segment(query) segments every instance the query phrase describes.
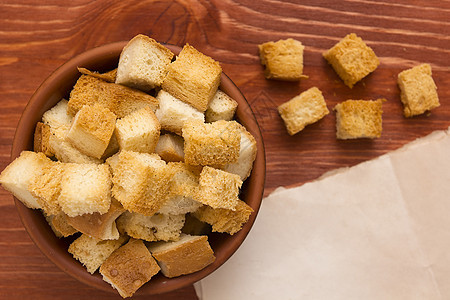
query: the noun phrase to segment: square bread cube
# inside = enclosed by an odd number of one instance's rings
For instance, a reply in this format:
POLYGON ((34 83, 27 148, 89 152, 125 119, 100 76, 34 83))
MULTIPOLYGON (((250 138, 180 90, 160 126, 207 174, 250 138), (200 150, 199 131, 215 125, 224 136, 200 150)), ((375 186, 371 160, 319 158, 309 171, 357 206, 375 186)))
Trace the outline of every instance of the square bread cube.
POLYGON ((236 162, 239 156, 240 142, 240 130, 237 122, 220 120, 212 123, 205 123, 195 120, 191 120, 186 122, 181 133, 184 139, 184 143, 185 163, 193 165, 221 165, 236 162))
POLYGON ((45 167, 51 164, 51 160, 42 153, 38 153, 29 151, 24 151, 2 171, 0 175, 0 182, 4 189, 10 192, 27 207, 34 209, 41 208, 39 201, 31 192, 30 185, 31 181, 35 178, 41 176, 45 167))
POLYGON ((431 65, 427 64, 422 64, 407 70, 405 70, 398 74, 398 84, 401 91, 401 100, 404 106, 404 117, 410 117, 421 114, 440 106, 439 100, 437 92, 437 88, 432 77, 431 65))
POLYGON ((313 87, 279 106, 278 111, 283 120, 290 135, 294 135, 304 129, 308 125, 316 122, 321 119, 329 113, 328 109, 321 91, 317 88, 313 87))
POLYGON ((171 278, 196 272, 201 270, 215 261, 215 257, 213 251, 210 246, 206 235, 200 236, 194 236, 183 234, 179 240, 174 242, 159 242, 149 244, 148 248, 157 261, 164 276, 171 278))
POLYGON ((130 114, 116 121, 116 126, 115 133, 119 146, 121 150, 126 150, 145 153, 152 153, 154 152, 159 139, 161 127, 159 122, 155 114, 149 107, 145 107, 130 114))
POLYGON ((65 139, 67 132, 71 125, 73 117, 67 114, 68 108, 68 100, 62 99, 54 106, 43 114, 42 120, 44 124, 48 125, 50 128, 50 132, 58 137, 58 138, 65 139))
POLYGON ((156 98, 159 100, 159 106, 155 113, 155 114, 161 125, 161 128, 175 133, 181 135, 182 128, 186 121, 191 120, 198 120, 204 122, 205 117, 203 113, 198 110, 190 105, 176 98, 164 90, 160 90, 156 98))
POLYGON ((308 76, 303 75, 303 55, 304 47, 301 42, 290 38, 284 40, 280 40, 276 42, 271 41, 258 45, 261 64, 265 67, 264 74, 267 79, 273 79, 291 81, 297 81, 303 78, 308 78, 308 76))
POLYGON ((160 86, 166 74, 168 66, 170 63, 174 55, 170 50, 157 42, 153 39, 145 35, 139 34, 129 41, 122 51, 120 57, 117 72, 116 83, 139 89, 144 91, 148 91, 156 87, 160 86))
POLYGON ((116 115, 104 106, 97 103, 92 104, 94 105, 85 105, 78 111, 73 120, 70 128, 67 134, 66 138, 72 145, 83 153, 89 156, 100 159, 108 146, 112 135, 113 135, 116 123, 116 115))
POLYGON ((116 220, 125 210, 119 202, 113 198, 109 209, 106 213, 102 214, 98 213, 86 214, 79 216, 74 217, 70 217, 66 216, 67 222, 69 224, 78 231, 100 240, 115 240, 119 239, 119 233, 116 224, 116 220))
POLYGON ((34 135, 34 139, 33 148, 34 152, 41 152, 45 154, 46 156, 51 157, 54 155, 49 143, 50 135, 51 135, 50 126, 39 121, 36 125, 34 135))
POLYGON ((158 143, 155 149, 156 154, 158 154, 161 158, 167 162, 177 162, 184 161, 184 142, 183 138, 177 135, 171 134, 168 133, 160 136, 158 143))
POLYGON ((66 215, 62 212, 56 215, 47 215, 44 210, 43 213, 46 220, 50 226, 55 235, 59 238, 66 237, 70 236, 78 232, 78 231, 69 224, 68 223, 66 219, 66 215))
POLYGON ((199 182, 199 186, 194 197, 195 200, 215 208, 222 208, 229 209, 234 211, 239 201, 239 190, 242 184, 241 178, 237 175, 213 168, 205 166, 200 175, 199 182))
POLYGON ((97 239, 86 234, 82 234, 81 236, 71 243, 67 251, 72 254, 74 258, 81 262, 86 268, 89 273, 93 274, 106 260, 113 252, 124 244, 128 239, 124 236, 123 236, 115 240, 111 240, 105 241, 97 239))
POLYGON ((241 230, 243 225, 247 222, 250 216, 253 211, 254 210, 243 201, 239 200, 236 206, 235 210, 220 208, 215 209, 209 206, 205 205, 195 212, 193 214, 197 219, 208 224, 212 225, 212 231, 215 232, 227 233, 232 235, 241 230))
POLYGON ((181 51, 174 62, 169 65, 167 74, 162 84, 162 88, 175 97, 191 105, 203 113, 207 108, 209 103, 214 96, 219 86, 222 70, 218 62, 200 52, 188 44, 186 44, 181 51))
POLYGON ((120 232, 125 233, 134 238, 149 241, 157 241, 161 240, 166 241, 174 241, 179 239, 185 219, 185 214, 175 215, 155 214, 151 216, 147 216, 137 213, 133 213, 127 211, 120 216, 117 221, 117 225, 120 232))
POLYGON ((61 189, 61 184, 62 176, 64 172, 66 164, 58 162, 50 161, 52 162, 42 167, 42 174, 31 179, 29 186, 32 194, 37 200, 44 212, 49 215, 56 215, 61 213, 62 211, 58 201, 61 189))
POLYGON ((67 110, 70 115, 74 115, 85 105, 91 105, 95 103, 99 103, 107 108, 119 118, 122 118, 136 110, 149 106, 154 112, 158 106, 158 100, 147 93, 118 84, 110 83, 96 77, 87 75, 81 75, 70 94, 67 110))
POLYGON ((375 70, 380 64, 379 60, 372 49, 366 45, 364 41, 354 33, 351 33, 346 36, 334 46, 330 49, 323 53, 323 56, 334 69, 335 71, 348 87, 352 88, 354 84, 355 84, 362 79, 375 70))
POLYGON ((239 125, 241 137, 239 155, 238 160, 234 163, 225 164, 221 169, 227 172, 234 174, 239 175, 242 181, 246 180, 250 176, 254 161, 255 161, 257 152, 257 146, 255 138, 247 131, 245 127, 240 124, 239 125))
POLYGON ((156 154, 140 153, 123 150, 119 154, 108 159, 108 163, 111 167, 113 171, 113 183, 112 194, 123 206, 127 210, 131 212, 136 212, 144 215, 151 216, 156 213, 163 204, 167 201, 170 185, 170 179, 171 175, 165 162, 156 154))
POLYGON ((334 109, 336 112, 336 119, 337 139, 343 139, 368 138, 377 138, 381 136, 382 130, 382 103, 387 100, 383 99, 379 99, 374 101, 366 100, 348 100, 336 105, 334 109))
POLYGON ((209 104, 207 109, 205 112, 205 120, 209 123, 214 122, 220 120, 224 120, 229 121, 233 119, 236 110, 238 105, 238 103, 233 99, 221 90, 217 90, 217 91, 213 98, 209 104))
POLYGON ((104 164, 66 164, 62 177, 61 184, 61 191, 58 200, 60 206, 64 213, 71 217, 97 212, 103 214, 109 210, 111 202, 111 174, 108 166, 104 164))
POLYGON ((49 139, 49 145, 58 161, 65 163, 69 163, 88 164, 90 163, 101 164, 103 160, 91 157, 83 153, 72 145, 72 144, 64 139, 59 137, 55 135, 51 135, 49 139))
POLYGON ((143 285, 161 270, 155 259, 152 256, 147 248, 141 240, 130 239, 128 243, 120 247, 111 254, 100 267, 100 272, 102 275, 104 280, 112 285, 116 289, 123 298, 130 297, 143 285))

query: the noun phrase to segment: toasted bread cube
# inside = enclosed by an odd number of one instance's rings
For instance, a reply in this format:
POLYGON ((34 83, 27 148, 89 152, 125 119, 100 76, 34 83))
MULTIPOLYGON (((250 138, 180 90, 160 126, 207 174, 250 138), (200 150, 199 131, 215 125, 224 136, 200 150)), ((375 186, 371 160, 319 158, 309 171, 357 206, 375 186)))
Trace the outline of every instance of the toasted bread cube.
POLYGON ((303 55, 304 47, 301 42, 290 38, 275 42, 271 41, 258 45, 261 64, 265 67, 264 74, 267 79, 273 79, 291 81, 297 81, 303 78, 308 78, 308 76, 303 75, 303 55))
POLYGON ((58 137, 55 135, 51 135, 49 139, 49 144, 54 154, 58 161, 65 163, 69 163, 88 164, 90 163, 101 164, 103 160, 91 157, 81 152, 73 146, 70 142, 66 141, 62 138, 58 137))
POLYGON ((233 99, 221 90, 217 90, 217 91, 213 98, 209 104, 207 109, 205 112, 205 120, 209 123, 214 122, 220 120, 224 120, 229 121, 233 119, 236 110, 238 105, 238 103, 233 99))
POLYGON ((227 172, 234 174, 239 175, 242 181, 246 180, 250 176, 254 161, 255 161, 257 152, 257 146, 255 138, 247 131, 245 127, 240 124, 239 125, 241 137, 240 144, 239 156, 237 162, 224 165, 221 169, 227 172))
POLYGON ((122 246, 126 241, 126 237, 122 237, 118 239, 114 240, 103 241, 87 235, 88 234, 83 234, 72 243, 71 243, 67 251, 72 254, 74 258, 81 262, 86 268, 89 273, 93 274, 106 260, 115 250, 122 246))
POLYGON ((185 214, 196 210, 203 204, 193 199, 199 186, 199 180, 200 172, 183 163, 178 162, 176 163, 169 163, 168 166, 172 175, 170 183, 169 196, 167 200, 158 211, 157 213, 178 215, 179 214, 185 214))
POLYGON ((205 205, 192 214, 201 221, 205 222, 212 225, 212 232, 218 232, 227 233, 232 235, 241 230, 243 225, 247 222, 250 216, 253 211, 254 210, 243 201, 239 200, 236 206, 235 210, 220 208, 215 209, 209 206, 205 205))
POLYGON ((43 213, 46 219, 55 235, 59 238, 66 237, 70 236, 78 232, 78 231, 69 224, 68 223, 66 219, 66 215, 62 212, 56 215, 47 215, 44 210, 44 212, 43 213))
POLYGON ((37 200, 44 212, 49 215, 56 215, 62 212, 58 199, 60 194, 61 188, 61 184, 62 176, 64 172, 66 164, 58 162, 51 161, 50 163, 42 167, 42 174, 31 179, 29 186, 32 194, 37 200))
POLYGON ((155 214, 151 216, 147 216, 136 213, 132 213, 127 211, 120 216, 116 222, 120 232, 125 233, 134 238, 149 241, 157 241, 161 240, 168 241, 178 240, 180 236, 182 228, 184 224, 185 217, 183 214, 179 215, 173 215, 155 214))
POLYGON ((213 168, 205 166, 200 174, 199 183, 199 187, 195 195, 194 199, 202 203, 210 206, 214 208, 224 208, 234 210, 239 201, 239 190, 242 184, 241 178, 237 175, 213 168))
POLYGON ((208 238, 206 235, 200 236, 194 236, 183 234, 179 240, 174 242, 163 242, 151 243, 148 248, 157 261, 164 276, 171 278, 196 272, 203 269, 215 261, 215 256, 208 242, 208 238))
POLYGON ((81 75, 70 94, 67 110, 70 115, 74 115, 85 105, 91 105, 95 103, 99 103, 107 108, 119 118, 122 118, 136 110, 146 107, 150 107, 154 112, 158 106, 158 102, 157 99, 141 91, 117 84, 108 82, 92 76, 86 75, 81 75))
POLYGON ((196 49, 188 44, 186 44, 181 51, 174 62, 169 65, 167 74, 162 84, 162 88, 175 97, 191 105, 203 113, 207 108, 209 103, 214 96, 219 86, 222 70, 218 62, 196 50, 196 49))
POLYGON ((204 122, 204 114, 195 108, 188 104, 174 97, 164 90, 160 90, 156 98, 159 100, 159 108, 155 111, 156 116, 161 124, 161 128, 175 133, 181 135, 182 128, 186 121, 191 120, 199 120, 204 122))
POLYGON ((141 240, 130 239, 128 243, 119 248, 112 253, 100 267, 100 272, 102 275, 104 280, 112 285, 116 289, 123 298, 130 297, 143 285, 159 272, 160 268, 155 260, 152 256, 147 248, 141 240))
POLYGON ((113 171, 113 183, 112 194, 124 207, 127 211, 135 212, 149 216, 155 214, 168 198, 171 174, 168 171, 166 163, 156 154, 139 153, 128 151, 121 151, 118 155, 107 160, 113 171))
POLYGON ((38 122, 35 127, 34 140, 33 148, 34 152, 41 152, 45 154, 46 156, 51 157, 54 155, 49 143, 50 135, 51 135, 50 126, 41 122, 38 122))
POLYGON ((100 159, 108 146, 114 131, 116 122, 116 115, 102 105, 95 103, 96 104, 83 106, 77 113, 74 118, 71 126, 67 134, 66 138, 72 145, 83 153, 89 156, 100 159))
POLYGON ((152 153, 154 152, 159 139, 161 127, 159 122, 152 110, 149 107, 145 107, 117 120, 116 125, 115 133, 119 146, 121 150, 127 150, 145 153, 152 153))
POLYGON ((111 201, 111 176, 108 165, 103 164, 67 164, 62 176, 61 187, 61 191, 58 200, 62 210, 66 214, 71 217, 97 212, 103 214, 109 210, 111 201))
POLYGON ((109 210, 105 214, 95 213, 89 214, 85 214, 80 216, 72 217, 66 217, 68 225, 69 224, 78 231, 100 240, 115 240, 119 239, 119 233, 116 224, 116 220, 125 210, 120 203, 116 200, 112 198, 111 204, 109 210))
POLYGON ((386 100, 382 99, 379 99, 374 101, 366 100, 348 100, 336 105, 334 109, 336 112, 336 119, 337 139, 343 139, 368 138, 377 138, 381 136, 382 130, 382 103, 386 100))
POLYGON ((68 108, 68 100, 62 99, 54 106, 43 114, 42 120, 44 124, 48 125, 50 128, 50 132, 55 135, 59 138, 64 139, 71 124, 73 117, 67 114, 68 108))
POLYGON ((278 111, 283 120, 290 135, 294 135, 304 129, 308 125, 316 122, 321 119, 329 113, 328 109, 321 91, 317 88, 313 87, 279 106, 278 111))
POLYGON ((220 120, 212 123, 204 123, 192 120, 185 123, 182 132, 184 140, 185 163, 193 165, 221 165, 236 162, 239 156, 240 142, 240 130, 237 122, 220 120))
POLYGON ((437 92, 437 88, 432 77, 431 65, 427 64, 422 64, 407 70, 405 70, 398 74, 398 82, 401 92, 401 100, 404 106, 404 116, 409 117, 416 116, 440 106, 439 100, 437 92))
POLYGON ((335 71, 348 87, 352 88, 356 83, 372 72, 378 67, 380 63, 378 58, 372 49, 366 45, 364 41, 354 33, 351 33, 346 36, 334 46, 330 49, 323 53, 323 56, 334 69, 335 71))
POLYGON ((177 135, 171 134, 165 134, 160 137, 158 143, 155 149, 155 151, 161 158, 167 162, 177 162, 184 161, 184 142, 183 138, 177 135))
POLYGON ((107 82, 114 83, 116 80, 117 72, 117 68, 112 70, 105 73, 100 73, 95 71, 91 71, 85 68, 79 67, 77 68, 79 72, 85 75, 89 75, 96 78, 101 79, 107 82))
POLYGON ((122 51, 119 60, 116 83, 139 89, 144 91, 148 91, 161 85, 170 63, 174 55, 170 50, 147 36, 140 34, 129 41, 122 51))
POLYGON ((0 175, 0 182, 4 189, 10 192, 28 208, 36 209, 41 207, 37 198, 32 195, 30 187, 30 184, 33 178, 41 176, 43 171, 43 168, 51 163, 51 160, 42 153, 38 153, 29 151, 24 151, 2 171, 0 175))

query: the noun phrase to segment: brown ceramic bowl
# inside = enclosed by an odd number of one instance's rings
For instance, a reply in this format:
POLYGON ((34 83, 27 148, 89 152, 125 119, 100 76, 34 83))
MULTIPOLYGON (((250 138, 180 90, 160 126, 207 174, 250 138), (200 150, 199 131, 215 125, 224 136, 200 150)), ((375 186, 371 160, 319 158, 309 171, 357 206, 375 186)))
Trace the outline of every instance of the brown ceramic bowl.
MULTIPOLYGON (((195 273, 170 279, 158 274, 138 290, 136 294, 157 294, 171 291, 191 284, 203 278, 221 266, 239 247, 249 232, 254 222, 262 200, 265 178, 265 153, 261 133, 254 115, 248 103, 238 88, 226 75, 222 74, 220 88, 239 103, 236 114, 236 119, 256 138, 258 151, 251 176, 247 179, 242 188, 241 199, 253 208, 254 212, 241 231, 232 236, 213 233, 208 238, 216 256, 215 262, 204 269, 195 273)), ((118 42, 99 47, 85 52, 68 61, 45 80, 32 97, 27 105, 19 122, 15 135, 12 148, 11 159, 17 158, 22 150, 33 150, 33 136, 36 123, 41 120, 43 113, 52 107, 63 98, 68 99, 70 91, 80 75, 76 67, 82 67, 101 72, 111 70, 117 67, 119 56, 126 42, 118 42)), ((28 209, 19 200, 15 199, 17 209, 24 226, 32 239, 42 252, 62 270, 84 283, 105 291, 113 291, 112 287, 104 281, 98 272, 93 275, 89 274, 84 267, 67 252, 68 246, 74 238, 58 239, 51 230, 40 211, 28 209)), ((176 55, 182 49, 175 46, 167 45, 176 55)))

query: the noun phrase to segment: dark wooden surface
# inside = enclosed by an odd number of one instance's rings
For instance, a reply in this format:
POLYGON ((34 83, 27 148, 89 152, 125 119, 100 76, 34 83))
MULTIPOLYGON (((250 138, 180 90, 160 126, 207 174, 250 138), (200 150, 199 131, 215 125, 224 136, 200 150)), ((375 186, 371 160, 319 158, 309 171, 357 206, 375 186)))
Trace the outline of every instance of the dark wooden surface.
MULTIPOLYGON (((450 123, 450 0, 420 0, 380 1, 358 0, 324 1, 230 0, 129 1, 105 0, 94 1, 80 0, 67 1, 45 0, 0 0, 0 170, 8 164, 12 141, 19 118, 30 97, 44 79, 66 60, 87 49, 110 42, 128 40, 138 33, 146 34, 162 42, 181 45, 188 42, 201 51, 220 61, 224 71, 240 88, 253 108, 262 129, 267 159, 266 195, 278 186, 295 185, 307 182, 334 168, 353 165, 378 156, 438 129, 446 129, 450 123), (336 141, 335 136, 335 116, 333 112, 322 120, 293 137, 288 135, 276 110, 277 106, 313 85, 322 90, 330 110, 338 103, 347 99, 368 99, 385 98, 382 137, 375 140, 336 141), (347 88, 323 59, 321 53, 351 31, 361 36, 380 58, 381 64, 375 72, 351 89, 347 88), (403 118, 396 78, 399 71, 423 62, 431 63, 442 106, 426 115, 410 119, 403 118), (310 78, 297 83, 266 81, 258 57, 257 44, 289 37, 298 39, 305 45, 304 72, 310 78)), ((35 246, 26 233, 15 210, 12 196, 0 188, 0 299, 119 299, 116 295, 95 290, 75 280, 58 269, 35 246)), ((174 292, 144 299, 197 299, 192 286, 174 292)))

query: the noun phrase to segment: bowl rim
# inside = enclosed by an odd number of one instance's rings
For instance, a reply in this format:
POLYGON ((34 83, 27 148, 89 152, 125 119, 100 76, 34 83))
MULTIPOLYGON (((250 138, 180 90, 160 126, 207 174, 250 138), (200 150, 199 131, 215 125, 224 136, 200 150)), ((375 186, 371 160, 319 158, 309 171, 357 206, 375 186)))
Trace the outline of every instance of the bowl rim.
MULTIPOLYGON (((230 258, 244 241, 256 219, 261 204, 264 191, 266 172, 266 161, 264 144, 261 131, 251 107, 238 87, 226 74, 222 71, 220 88, 225 91, 234 90, 233 98, 239 103, 235 118, 244 118, 240 121, 255 138, 257 145, 257 153, 251 176, 247 179, 249 187, 254 194, 253 201, 249 204, 254 211, 248 221, 238 233, 226 239, 230 240, 225 253, 216 253, 216 262, 197 272, 179 277, 161 279, 159 285, 155 287, 150 286, 154 277, 137 291, 134 295, 148 295, 159 294, 175 290, 192 284, 208 275, 218 268, 230 258)), ((43 118, 41 113, 38 120, 30 118, 34 111, 46 111, 42 107, 43 103, 55 102, 51 107, 56 103, 56 99, 50 100, 54 95, 49 95, 57 86, 57 78, 73 77, 74 70, 78 73, 77 67, 85 67, 81 62, 92 60, 99 57, 117 57, 117 62, 121 51, 128 41, 122 41, 95 47, 73 57, 60 66, 45 79, 33 94, 23 111, 16 129, 11 150, 11 162, 24 150, 32 150, 29 139, 23 138, 25 133, 30 133, 31 124, 33 134, 36 122, 43 118), (38 99, 47 99, 47 101, 38 101, 38 99)), ((66 273, 78 280, 92 287, 109 292, 115 292, 109 283, 104 282, 97 272, 92 276, 77 260, 72 257, 70 261, 65 258, 66 256, 56 255, 60 249, 54 249, 50 244, 48 239, 55 240, 56 236, 51 237, 42 227, 49 227, 48 224, 42 224, 36 223, 36 213, 43 215, 40 211, 29 209, 14 197, 15 205, 23 225, 31 238, 40 251, 58 267, 66 273), (74 263, 79 264, 82 268, 74 268, 74 263)), ((168 44, 163 44, 177 55, 182 47, 168 44)))

